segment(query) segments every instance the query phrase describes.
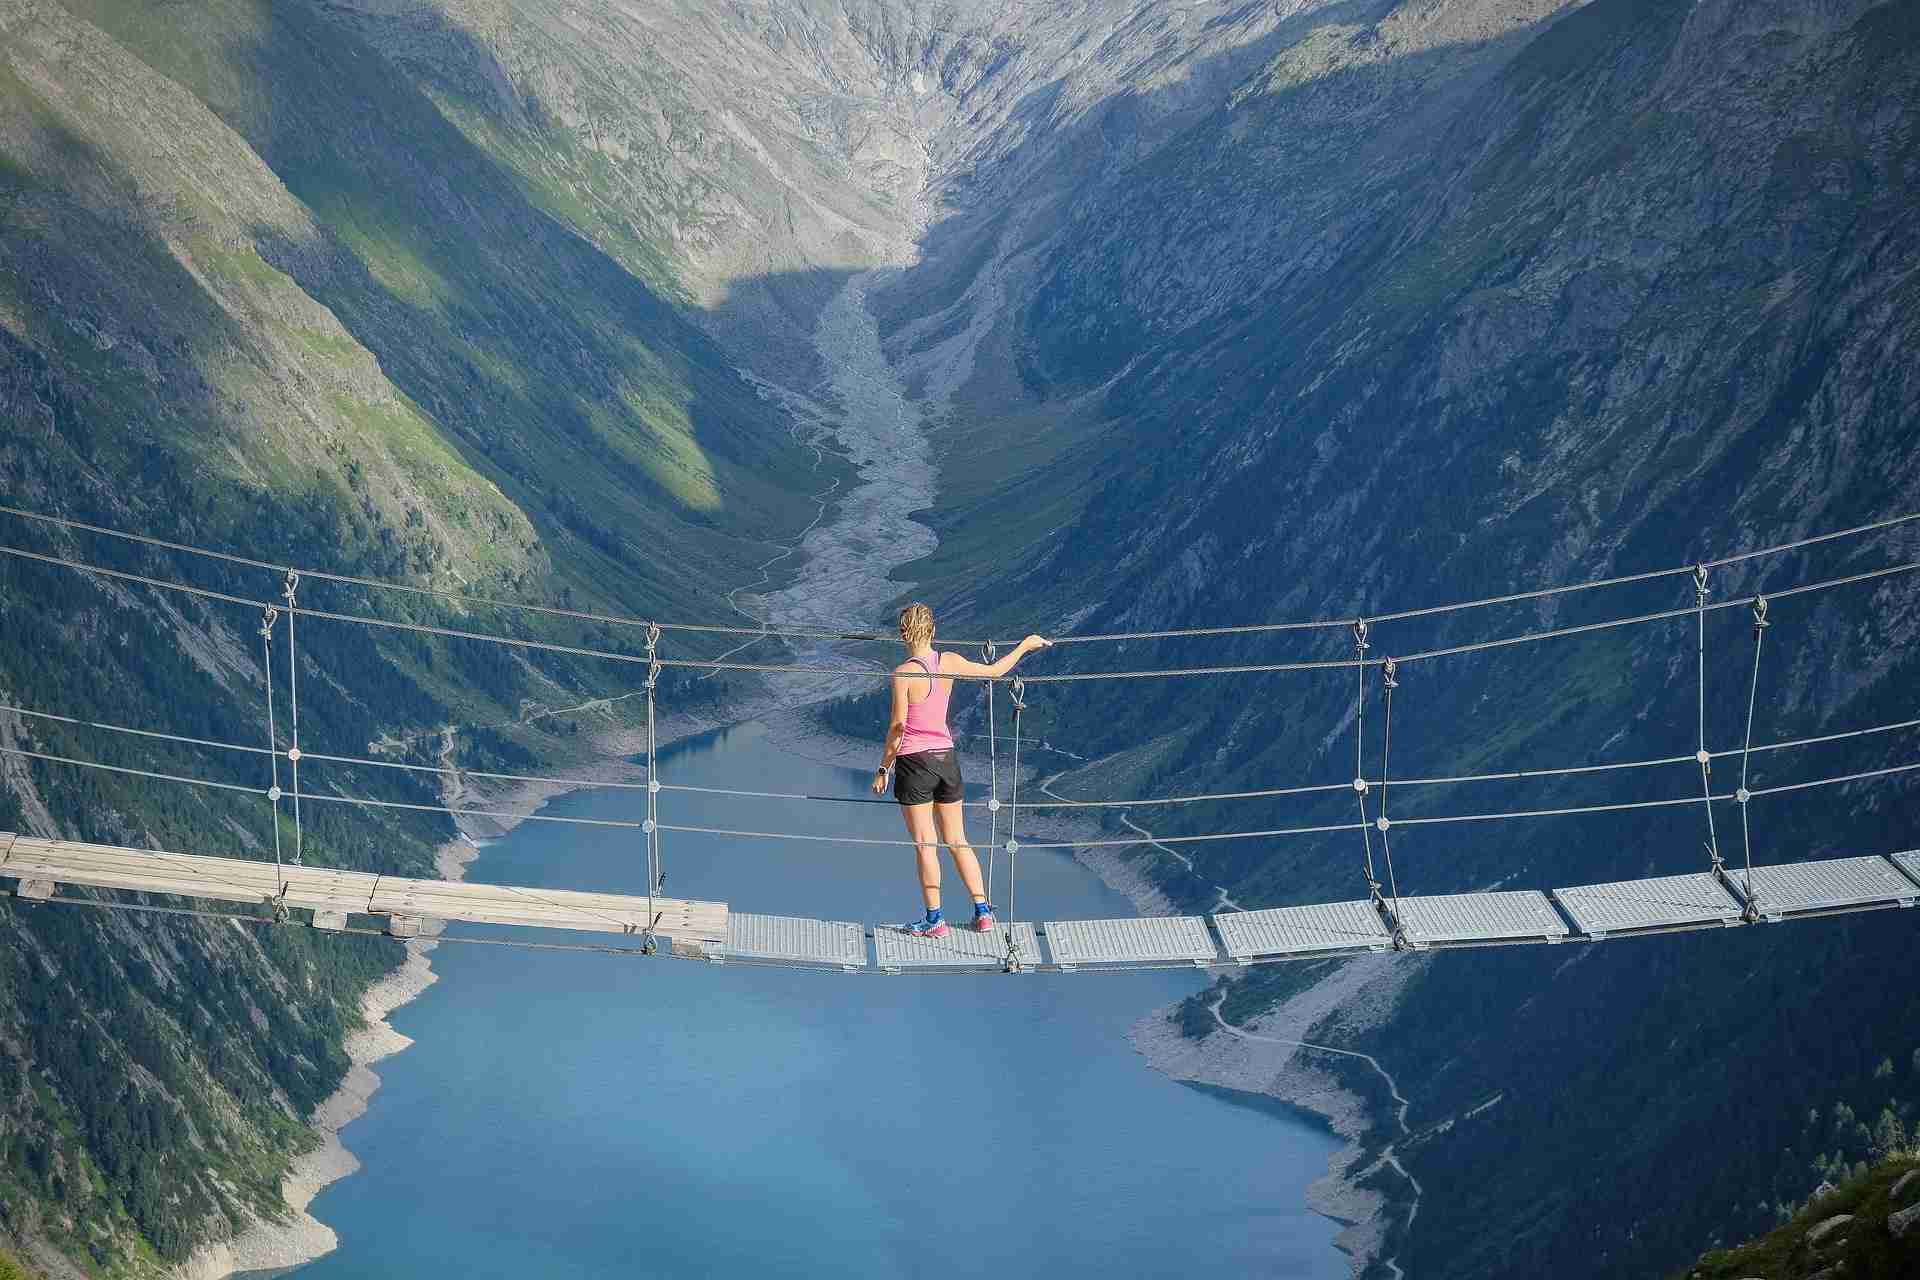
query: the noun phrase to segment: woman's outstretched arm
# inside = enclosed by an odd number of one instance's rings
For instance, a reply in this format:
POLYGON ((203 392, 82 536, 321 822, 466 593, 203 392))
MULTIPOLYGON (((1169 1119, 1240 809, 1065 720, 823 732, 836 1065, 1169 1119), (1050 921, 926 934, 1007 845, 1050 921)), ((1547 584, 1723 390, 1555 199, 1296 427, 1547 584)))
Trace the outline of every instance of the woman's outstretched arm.
POLYGON ((1010 673, 1027 653, 1049 647, 1052 642, 1037 634, 1032 634, 1023 639, 1013 650, 992 664, 976 663, 950 651, 943 660, 942 669, 943 674, 975 676, 1002 677, 1010 673))

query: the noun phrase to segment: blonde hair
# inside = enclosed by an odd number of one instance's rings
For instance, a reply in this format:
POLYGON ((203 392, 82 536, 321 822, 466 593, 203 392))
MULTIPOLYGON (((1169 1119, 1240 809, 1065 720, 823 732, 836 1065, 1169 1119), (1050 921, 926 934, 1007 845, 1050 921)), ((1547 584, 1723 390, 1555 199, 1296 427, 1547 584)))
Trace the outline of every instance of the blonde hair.
POLYGON ((910 646, 931 642, 934 632, 934 618, 931 609, 925 603, 915 602, 902 609, 899 615, 899 629, 902 640, 910 646))

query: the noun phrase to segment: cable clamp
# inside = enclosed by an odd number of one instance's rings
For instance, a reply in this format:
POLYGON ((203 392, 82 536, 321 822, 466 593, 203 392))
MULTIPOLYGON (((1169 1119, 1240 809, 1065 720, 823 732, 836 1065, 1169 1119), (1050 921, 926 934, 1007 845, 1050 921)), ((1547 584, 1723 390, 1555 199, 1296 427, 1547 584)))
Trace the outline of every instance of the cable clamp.
POLYGON ((651 818, 646 818, 641 824, 641 829, 644 833, 651 834, 657 830, 657 824, 655 820, 651 818))
POLYGON ((651 660, 643 687, 649 693, 656 691, 658 680, 663 666, 656 657, 655 659, 651 660))
POLYGON ((649 623, 647 626, 645 643, 650 655, 657 648, 661 637, 661 629, 658 623, 649 623))
POLYGON ((290 912, 286 902, 287 884, 283 881, 278 892, 266 901, 271 908, 274 922, 282 924, 287 923, 290 918, 290 912))
POLYGON ((286 753, 286 757, 290 762, 297 763, 302 757, 302 752, 296 745, 289 748, 286 753))
POLYGON ((300 576, 298 572, 291 570, 287 572, 282 596, 287 600, 290 611, 293 608, 296 594, 300 584, 300 576))
POLYGON ((1769 602, 1764 595, 1756 596, 1753 603, 1754 623, 1756 630, 1763 630, 1771 625, 1768 619, 1769 602))
POLYGON ((1358 793, 1362 795, 1366 794, 1370 785, 1368 781, 1362 777, 1356 777, 1352 783, 1353 789, 1358 793))
POLYGON ((1375 825, 1377 829, 1383 833, 1389 831, 1392 825, 1390 819, 1383 815, 1375 819, 1375 825))
POLYGON ((988 640, 983 644, 982 648, 983 656, 986 662, 990 664, 997 660, 997 647, 995 642, 988 640))
POLYGON ((1703 604, 1708 593, 1707 585, 1708 571, 1704 564, 1697 564, 1693 571, 1693 577, 1696 590, 1697 602, 1703 604))
POLYGON ((1014 709, 1017 713, 1024 710, 1025 706, 1024 700, 1025 684, 1024 680, 1016 677, 1010 684, 1010 694, 1014 709))
POLYGON ((1002 807, 1001 802, 996 798, 991 798, 987 803, 987 807, 990 812, 995 813, 999 812, 1002 807))
POLYGON ((1385 660, 1383 671, 1383 680, 1385 689, 1393 689, 1399 686, 1396 678, 1397 670, 1397 665, 1395 660, 1390 657, 1385 660))
POLYGON ((651 794, 658 794, 662 789, 662 785, 657 779, 649 778, 647 786, 647 791, 651 794))
POLYGON ((276 606, 269 604, 264 607, 262 622, 259 633, 265 639, 270 640, 272 636, 280 611, 276 606))
POLYGON ((1703 770, 1710 771, 1712 756, 1704 747, 1696 751, 1694 757, 1696 762, 1700 764, 1703 770))
POLYGON ((1742 786, 1735 791, 1735 799, 1739 804, 1744 805, 1750 801, 1752 793, 1746 787, 1742 786))
POLYGON ((282 797, 284 793, 277 783, 269 788, 266 793, 267 797, 272 801, 277 803, 282 797))
POLYGON ((1364 618, 1354 620, 1351 625, 1357 652, 1364 653, 1370 646, 1369 641, 1370 625, 1364 618))

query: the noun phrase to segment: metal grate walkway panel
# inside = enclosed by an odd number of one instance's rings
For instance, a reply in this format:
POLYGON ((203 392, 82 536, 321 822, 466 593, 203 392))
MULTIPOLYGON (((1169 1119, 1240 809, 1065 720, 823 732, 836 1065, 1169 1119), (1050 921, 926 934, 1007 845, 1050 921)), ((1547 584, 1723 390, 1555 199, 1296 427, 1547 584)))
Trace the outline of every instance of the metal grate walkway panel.
POLYGON ((1418 948, 1474 943, 1531 941, 1556 943, 1569 936, 1570 930, 1543 893, 1536 891, 1506 891, 1402 898, 1392 906, 1408 941, 1418 948))
POLYGON ((1271 956, 1364 950, 1381 951, 1391 947, 1392 938, 1371 900, 1307 905, 1244 912, 1217 913, 1211 917, 1230 957, 1240 960, 1271 956))
POLYGON ((1710 873, 1702 873, 1605 883, 1555 889, 1552 894, 1581 932, 1595 939, 1613 935, 1740 923, 1741 907, 1710 873))
POLYGON ((985 934, 969 928, 951 927, 947 935, 938 939, 916 937, 900 926, 875 926, 874 937, 877 962, 882 969, 897 971, 903 969, 999 969, 1004 965, 1008 950, 1006 929, 1012 927, 1023 964, 1031 967, 1042 960, 1035 928, 1027 922, 1010 925, 997 924, 985 934))
POLYGON ((1219 956, 1203 919, 1195 917, 1148 917, 1127 919, 1047 921, 1044 928, 1053 960, 1064 968, 1100 964, 1193 962, 1201 964, 1213 963, 1219 956))
POLYGON ((859 923, 745 913, 730 913, 728 920, 728 935, 721 958, 736 957, 761 961, 834 966, 854 969, 866 967, 867 957, 863 928, 859 923))
POLYGON ((1918 884, 1920 884, 1920 851, 1908 851, 1891 855, 1893 861, 1918 884))
POLYGON ((1906 907, 1913 905, 1920 890, 1883 857, 1853 857, 1802 863, 1752 867, 1752 894, 1748 892, 1746 870, 1729 868, 1726 876, 1740 894, 1756 895, 1759 912, 1766 920, 1777 921, 1798 915, 1877 905, 1906 907))

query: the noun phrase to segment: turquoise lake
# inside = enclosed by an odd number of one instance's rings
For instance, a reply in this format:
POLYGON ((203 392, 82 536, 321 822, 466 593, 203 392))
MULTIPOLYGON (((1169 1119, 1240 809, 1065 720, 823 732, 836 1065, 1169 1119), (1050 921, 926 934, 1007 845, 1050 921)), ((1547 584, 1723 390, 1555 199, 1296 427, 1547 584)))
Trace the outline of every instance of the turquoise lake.
MULTIPOLYGON (((892 1276, 923 1268, 1022 1276, 1190 1275, 1342 1278, 1349 1267, 1331 1243, 1338 1227, 1306 1209, 1303 1194, 1337 1144, 1322 1128, 1172 1082, 1147 1067, 1125 1038, 1140 1016, 1203 985, 1199 972, 882 978, 451 944, 433 955, 440 981, 390 1020, 416 1045, 376 1067, 385 1085, 343 1137, 365 1168, 321 1193, 311 1210, 339 1232, 339 1251, 292 1273, 304 1280, 654 1276, 892 1276)), ((909 849, 665 833, 668 894, 728 901, 737 910, 888 923, 910 918, 918 902, 909 849)), ((474 880, 632 892, 645 890, 644 860, 637 831, 530 821, 486 849, 469 870, 474 880)), ((791 756, 750 723, 663 752, 660 776, 667 782, 859 796, 868 776, 791 756)), ((661 815, 668 822, 885 837, 902 834, 894 808, 666 794, 661 815)), ((1017 899, 1022 919, 1131 915, 1128 903, 1064 854, 1022 853, 1017 899)), ((643 793, 600 788, 558 798, 542 812, 559 816, 640 818, 643 793)), ((948 865, 948 907, 967 901, 948 865)))

